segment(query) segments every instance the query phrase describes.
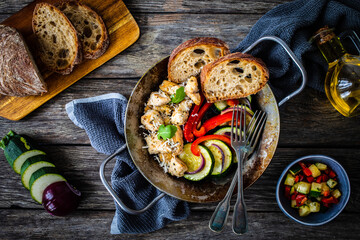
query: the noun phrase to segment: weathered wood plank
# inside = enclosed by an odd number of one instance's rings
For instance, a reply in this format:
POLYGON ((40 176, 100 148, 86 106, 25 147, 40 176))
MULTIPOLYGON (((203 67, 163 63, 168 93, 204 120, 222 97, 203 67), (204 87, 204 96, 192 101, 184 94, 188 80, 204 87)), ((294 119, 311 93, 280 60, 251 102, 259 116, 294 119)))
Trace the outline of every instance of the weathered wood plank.
MULTIPOLYGON (((26 238, 37 239, 69 239, 69 235, 77 239, 96 239, 149 239, 163 240, 168 239, 178 240, 187 239, 239 239, 239 236, 232 233, 231 226, 231 222, 232 216, 229 216, 229 220, 222 233, 214 233, 208 227, 208 222, 211 216, 211 212, 200 212, 192 213, 188 219, 181 221, 170 223, 162 229, 148 234, 136 234, 110 235, 110 227, 113 216, 113 212, 109 211, 79 211, 70 216, 61 218, 57 217, 53 217, 43 211, 25 210, 13 210, 0 210, 2 218, 2 228, 0 234, 0 238, 5 239, 22 239, 26 238)), ((244 235, 247 239, 302 239, 306 238, 325 239, 357 239, 360 232, 358 225, 360 218, 360 214, 343 213, 331 222, 320 227, 310 227, 298 224, 292 221, 283 214, 278 212, 256 213, 250 212, 248 216, 249 223, 249 232, 244 235)))
MULTIPOLYGON (((55 164, 68 180, 84 194, 79 209, 106 210, 114 210, 114 204, 112 199, 101 183, 98 173, 99 166, 102 160, 105 156, 96 152, 91 146, 43 146, 55 164)), ((360 180, 357 175, 360 170, 360 165, 354 165, 354 156, 360 156, 360 149, 354 149, 345 150, 337 149, 293 149, 281 148, 277 150, 274 158, 268 168, 259 180, 245 192, 247 206, 250 211, 280 211, 275 200, 275 194, 276 184, 279 177, 284 168, 292 161, 301 156, 312 154, 324 154, 333 157, 343 164, 348 173, 352 186, 356 186, 360 185, 360 180)), ((43 208, 32 200, 28 191, 22 186, 19 175, 15 174, 8 165, 2 154, 0 156, 0 189, 2 189, 0 196, 0 208, 43 208)), ((360 212, 360 190, 355 187, 352 188, 351 199, 346 210, 352 212, 360 212)), ((214 202, 210 204, 191 204, 193 210, 209 211, 213 211, 216 205, 214 202)), ((113 166, 113 164, 108 164, 107 169, 106 176, 110 177, 113 166)), ((234 204, 235 198, 232 199, 234 204)))
MULTIPOLYGON (((330 104, 323 93, 319 93, 311 89, 305 89, 305 92, 293 98, 280 109, 281 131, 279 146, 304 147, 326 147, 330 146, 337 147, 360 147, 360 134, 353 134, 359 126, 360 117, 350 118, 346 118, 339 114, 330 104)), ((0 117, 0 136, 4 136, 11 129, 34 136, 41 144, 89 144, 88 138, 84 131, 73 124, 68 118, 65 109, 65 104, 74 99, 89 97, 112 92, 119 92, 128 98, 138 79, 102 79, 104 80, 83 79, 60 94, 20 121, 14 122, 0 117)))
MULTIPOLYGON (((153 0, 144 2, 140 0, 131 1, 125 0, 123 1, 131 12, 136 13, 164 13, 169 12, 204 13, 257 13, 263 14, 277 5, 283 3, 290 1, 288 0, 268 0, 262 1, 262 0, 234 2, 230 1, 224 1, 220 2, 212 1, 201 1, 191 0, 179 1, 169 0, 159 1, 153 0)), ((2 0, 0 3, 0 13, 13 13, 18 11, 33 1, 31 0, 2 0)))

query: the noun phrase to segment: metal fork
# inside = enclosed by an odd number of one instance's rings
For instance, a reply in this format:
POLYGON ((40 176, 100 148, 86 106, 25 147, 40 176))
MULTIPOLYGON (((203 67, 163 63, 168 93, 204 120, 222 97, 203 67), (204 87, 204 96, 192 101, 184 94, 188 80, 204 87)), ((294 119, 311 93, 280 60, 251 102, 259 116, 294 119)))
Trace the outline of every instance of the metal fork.
MULTIPOLYGON (((210 220, 209 225, 210 229, 216 232, 221 232, 223 229, 230 210, 230 201, 237 181, 239 176, 238 171, 236 171, 230 186, 224 199, 219 203, 212 216, 210 220)), ((266 112, 256 111, 254 115, 248 125, 250 127, 246 133, 247 137, 249 140, 246 148, 247 152, 244 153, 243 159, 246 159, 254 150, 256 146, 260 136, 261 131, 265 125, 266 119, 266 112)), ((234 133, 234 128, 233 121, 235 117, 235 108, 236 110, 236 120, 238 115, 238 108, 234 107, 233 112, 231 135, 232 137, 234 133)), ((240 163, 239 159, 240 157, 240 153, 237 153, 238 163, 240 163)), ((239 134, 238 133, 237 127, 235 133, 235 135, 239 134)), ((247 111, 243 107, 242 106, 243 112, 247 111)), ((239 229, 237 227, 233 229, 239 229)), ((233 226, 236 224, 234 222, 233 226)))

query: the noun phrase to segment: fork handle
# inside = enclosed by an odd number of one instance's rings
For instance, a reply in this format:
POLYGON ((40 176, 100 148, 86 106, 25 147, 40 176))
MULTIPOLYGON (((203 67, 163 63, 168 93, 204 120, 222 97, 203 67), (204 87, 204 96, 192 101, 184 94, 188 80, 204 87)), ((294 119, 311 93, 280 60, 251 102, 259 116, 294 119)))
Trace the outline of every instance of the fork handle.
POLYGON ((212 231, 216 232, 220 232, 223 230, 224 226, 226 223, 227 218, 229 214, 230 206, 230 202, 237 180, 238 171, 236 171, 233 177, 233 179, 225 197, 224 198, 218 205, 215 210, 209 222, 209 227, 212 231))
POLYGON ((237 200, 234 207, 234 212, 233 217, 232 228, 234 233, 239 234, 243 234, 247 232, 248 227, 247 214, 246 207, 244 199, 243 190, 243 162, 242 162, 246 155, 246 152, 239 150, 238 153, 238 179, 238 187, 237 200))

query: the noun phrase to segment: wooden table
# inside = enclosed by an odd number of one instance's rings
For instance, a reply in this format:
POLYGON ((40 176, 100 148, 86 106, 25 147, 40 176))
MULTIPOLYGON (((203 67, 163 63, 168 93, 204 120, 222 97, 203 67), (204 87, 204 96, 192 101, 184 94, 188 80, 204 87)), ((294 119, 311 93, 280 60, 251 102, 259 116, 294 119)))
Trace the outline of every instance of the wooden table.
MULTIPOLYGON (((113 200, 100 182, 98 171, 101 161, 105 156, 96 152, 90 145, 86 134, 69 120, 64 108, 65 104, 74 99, 89 97, 112 92, 118 92, 128 97, 140 76, 151 66, 160 59, 166 56, 181 42, 194 37, 211 35, 226 40, 232 48, 244 38, 256 21, 269 10, 287 0, 221 1, 200 1, 196 0, 176 1, 172 0, 156 1, 133 0, 124 2, 137 20, 141 30, 141 37, 134 45, 51 100, 20 121, 15 122, 0 118, 0 136, 4 136, 10 129, 32 136, 45 148, 52 159, 65 175, 83 194, 82 201, 77 211, 65 218, 52 217, 39 205, 32 200, 28 192, 21 184, 20 177, 10 169, 3 155, 0 153, 0 239, 22 239, 26 238, 57 239, 65 238, 102 239, 116 238, 125 239, 239 239, 231 230, 231 220, 222 234, 210 232, 208 222, 216 204, 191 204, 192 213, 187 220, 168 224, 165 228, 149 234, 112 236, 109 232, 115 208, 113 200)), ((359 117, 350 119, 341 116, 330 104, 323 93, 308 88, 299 95, 288 102, 280 109, 281 127, 280 141, 275 155, 270 165, 263 175, 245 194, 246 203, 249 211, 249 231, 244 237, 251 239, 356 239, 360 233, 360 194, 359 190, 360 180, 360 150, 359 117), (325 154, 338 160, 347 170, 352 186, 351 198, 346 208, 335 220, 321 227, 307 227, 293 222, 282 213, 277 205, 275 197, 275 189, 278 178, 287 164, 299 157, 310 154, 325 154)), ((0 22, 28 4, 31 0, 1 0, 0 5, 0 22)), ((108 167, 107 176, 111 175, 111 167, 108 167)))

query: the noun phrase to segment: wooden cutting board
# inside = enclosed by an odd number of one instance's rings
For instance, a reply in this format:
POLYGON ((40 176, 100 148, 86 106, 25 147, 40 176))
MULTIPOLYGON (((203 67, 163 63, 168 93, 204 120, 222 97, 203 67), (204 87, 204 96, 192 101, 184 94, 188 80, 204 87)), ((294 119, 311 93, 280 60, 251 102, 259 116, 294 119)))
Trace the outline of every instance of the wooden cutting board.
POLYGON ((36 0, 1 23, 3 24, 14 27, 23 35, 35 58, 39 69, 42 74, 44 79, 48 86, 48 93, 41 96, 13 97, 0 95, 0 116, 12 120, 19 120, 21 119, 46 102, 93 70, 100 66, 130 46, 139 38, 140 32, 138 25, 129 11, 121 0, 87 0, 79 1, 88 5, 102 17, 108 30, 110 37, 110 45, 106 52, 99 58, 95 60, 87 60, 76 66, 70 75, 61 75, 47 71, 35 54, 36 50, 32 48, 35 44, 35 40, 31 25, 32 15, 36 3, 41 2, 56 3, 62 0, 43 0, 45 1, 36 0))

